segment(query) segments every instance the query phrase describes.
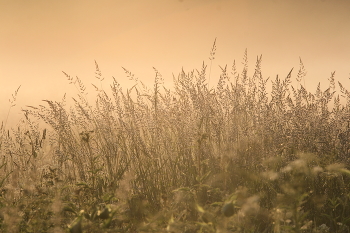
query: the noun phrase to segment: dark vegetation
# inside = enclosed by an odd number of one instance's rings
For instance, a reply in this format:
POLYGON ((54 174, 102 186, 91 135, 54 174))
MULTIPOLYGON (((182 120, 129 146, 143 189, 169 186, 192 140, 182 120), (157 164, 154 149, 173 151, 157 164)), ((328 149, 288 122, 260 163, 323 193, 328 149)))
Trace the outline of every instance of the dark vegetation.
MULTIPOLYGON (((246 52, 243 61, 243 72, 237 73, 235 62, 231 70, 224 66, 216 87, 209 88, 207 82, 207 67, 204 63, 201 69, 187 73, 183 71, 175 78, 173 91, 163 88, 161 74, 155 69, 154 87, 149 89, 135 79, 132 73, 124 69, 128 77, 137 83, 134 87, 124 93, 115 78, 111 86, 111 93, 95 86, 99 98, 92 104, 87 101, 85 87, 81 80, 64 73, 69 81, 79 89, 73 106, 67 108, 65 98, 60 102, 46 100, 42 105, 35 107, 29 106, 24 109, 24 119, 14 128, 6 129, 6 121, 0 128, 0 232, 245 232, 285 232, 342 233, 349 232, 350 222, 350 192, 349 149, 350 93, 338 82, 342 99, 335 91, 336 85, 333 72, 329 80, 329 87, 323 91, 319 85, 314 93, 308 92, 301 83, 306 74, 302 61, 296 76, 296 86, 292 85, 293 70, 284 78, 277 77, 271 81, 273 90, 267 92, 269 81, 261 76, 261 57, 257 58, 252 76, 248 76, 248 61, 246 52)), ((103 78, 96 62, 96 78, 102 82, 103 78)), ((209 59, 213 60, 216 48, 214 43, 209 59)), ((14 105, 18 89, 12 99, 14 105)))

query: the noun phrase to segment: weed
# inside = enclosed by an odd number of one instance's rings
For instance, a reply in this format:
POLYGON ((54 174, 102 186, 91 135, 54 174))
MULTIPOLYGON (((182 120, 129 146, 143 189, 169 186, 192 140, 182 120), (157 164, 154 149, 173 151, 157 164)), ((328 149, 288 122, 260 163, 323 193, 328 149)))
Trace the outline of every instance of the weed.
MULTIPOLYGON (((0 230, 6 232, 255 232, 313 232, 348 232, 350 224, 349 185, 349 125, 350 93, 342 84, 338 83, 342 96, 336 95, 335 72, 329 79, 329 86, 325 91, 318 85, 314 94, 305 89, 306 70, 302 61, 296 78, 297 86, 293 86, 293 69, 283 78, 271 79, 272 91, 267 93, 268 78, 263 77, 261 69, 262 56, 257 57, 253 76, 248 75, 248 54, 246 49, 243 60, 243 71, 238 73, 235 61, 230 72, 226 66, 221 68, 221 74, 216 87, 210 88, 207 82, 206 66, 204 62, 200 70, 187 72, 183 70, 175 77, 173 90, 164 89, 162 76, 156 68, 154 86, 149 89, 128 70, 123 68, 127 76, 135 82, 135 86, 124 92, 115 77, 109 91, 103 88, 104 77, 100 68, 95 61, 96 77, 100 85, 94 85, 98 97, 93 105, 88 101, 86 88, 81 79, 64 74, 70 83, 76 87, 78 93, 73 105, 67 108, 65 96, 60 103, 44 99, 44 104, 37 107, 28 106, 24 110, 24 119, 20 121, 16 128, 6 129, 6 120, 0 131, 0 151, 1 155, 0 172, 0 230), (341 98, 345 98, 346 104, 342 104, 341 98)), ((210 52, 210 70, 216 51, 216 40, 210 52)), ((16 100, 17 90, 12 103, 16 100)))

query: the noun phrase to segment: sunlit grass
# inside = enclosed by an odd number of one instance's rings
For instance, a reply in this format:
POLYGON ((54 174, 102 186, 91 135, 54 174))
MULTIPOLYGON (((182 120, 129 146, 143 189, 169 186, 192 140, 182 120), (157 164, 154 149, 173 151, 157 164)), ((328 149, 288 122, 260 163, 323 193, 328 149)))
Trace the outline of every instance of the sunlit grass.
MULTIPOLYGON (((205 63, 200 69, 189 72, 182 71, 174 80, 173 90, 163 89, 163 79, 158 70, 154 68, 155 74, 154 86, 150 88, 138 81, 131 72, 124 68, 127 76, 135 81, 135 87, 123 92, 116 78, 110 86, 111 92, 102 89, 103 76, 96 62, 96 77, 101 84, 94 85, 98 96, 94 103, 89 102, 83 81, 64 73, 69 82, 76 87, 78 92, 73 106, 66 106, 65 98, 60 102, 45 100, 43 105, 24 107, 24 117, 15 128, 7 129, 6 123, 1 127, 0 154, 0 189, 0 230, 6 232, 223 232, 348 232, 350 223, 349 188, 349 121, 350 93, 338 82, 345 104, 341 104, 341 99, 335 91, 334 72, 330 78, 328 88, 323 91, 319 85, 314 93, 307 91, 303 84, 306 72, 301 60, 296 79, 297 85, 292 86, 293 69, 284 79, 277 77, 271 81, 271 92, 267 92, 269 80, 261 75, 262 57, 258 57, 252 75, 248 76, 248 57, 246 51, 243 61, 243 71, 239 74, 234 63, 231 68, 223 67, 216 87, 209 89, 205 63)), ((216 46, 215 42, 211 52, 211 63, 214 58, 216 46)), ((18 89, 13 96, 14 105, 18 89)))

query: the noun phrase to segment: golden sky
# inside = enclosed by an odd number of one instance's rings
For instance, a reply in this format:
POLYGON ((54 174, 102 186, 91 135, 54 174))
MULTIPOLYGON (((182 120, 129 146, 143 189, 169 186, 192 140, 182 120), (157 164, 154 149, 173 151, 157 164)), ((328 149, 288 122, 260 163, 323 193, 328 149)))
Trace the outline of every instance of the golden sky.
POLYGON ((262 69, 264 77, 275 78, 277 74, 284 78, 293 66, 295 79, 299 66, 299 56, 303 61, 307 71, 306 86, 308 90, 313 91, 319 81, 324 89, 328 86, 328 78, 332 72, 336 70, 336 79, 349 87, 350 59, 350 0, 344 0, 122 0, 58 0, 0 0, 0 122, 4 120, 10 105, 8 100, 20 84, 16 107, 11 110, 11 119, 17 119, 21 114, 20 109, 28 105, 42 104, 41 100, 46 99, 59 101, 66 92, 69 98, 76 96, 76 90, 68 81, 61 71, 81 78, 91 93, 95 92, 90 83, 99 83, 94 77, 95 65, 96 60, 105 78, 103 87, 108 88, 113 76, 127 89, 134 85, 127 78, 121 67, 126 68, 151 87, 155 75, 152 67, 156 67, 163 76, 167 87, 172 87, 172 74, 177 75, 183 66, 185 71, 200 69, 203 61, 209 65, 209 52, 216 37, 217 52, 212 67, 211 81, 213 86, 220 73, 220 66, 231 65, 236 60, 238 71, 242 70, 241 62, 246 47, 248 51, 249 68, 248 73, 252 75, 257 55, 263 55, 262 69))

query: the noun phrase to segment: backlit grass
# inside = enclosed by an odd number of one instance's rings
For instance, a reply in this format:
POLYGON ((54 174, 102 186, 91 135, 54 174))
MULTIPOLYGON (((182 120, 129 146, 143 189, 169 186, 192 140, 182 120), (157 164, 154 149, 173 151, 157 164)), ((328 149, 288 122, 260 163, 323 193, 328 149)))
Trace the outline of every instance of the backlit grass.
MULTIPOLYGON (((6 128, 6 121, 1 125, 0 139, 0 231, 5 232, 244 232, 310 232, 315 233, 338 232, 349 232, 350 220, 349 150, 350 94, 341 83, 336 84, 333 72, 325 91, 318 85, 313 93, 305 89, 303 82, 306 72, 301 60, 299 71, 292 70, 283 78, 277 77, 270 80, 262 76, 261 69, 262 56, 257 58, 255 68, 248 72, 248 60, 246 51, 243 61, 243 71, 239 73, 234 62, 232 67, 223 67, 217 86, 208 88, 207 67, 204 63, 200 69, 189 72, 182 71, 174 80, 173 90, 163 89, 163 78, 156 68, 154 86, 150 88, 135 79, 132 73, 125 68, 126 75, 135 81, 134 87, 124 92, 115 77, 108 91, 95 85, 98 96, 94 103, 88 101, 83 81, 64 73, 69 82, 77 88, 77 95, 72 106, 67 106, 65 98, 60 102, 45 100, 42 105, 25 107, 23 120, 14 128, 6 128), (336 85, 341 89, 339 94, 335 91, 336 85), (271 83, 272 91, 268 93, 267 88, 271 83), (292 80, 296 80, 297 85, 292 85, 292 80)), ((96 76, 99 82, 103 82, 103 76, 96 62, 96 76)), ((216 48, 215 43, 210 54, 213 60, 216 48)), ((16 101, 17 89, 12 100, 16 101)))

